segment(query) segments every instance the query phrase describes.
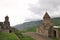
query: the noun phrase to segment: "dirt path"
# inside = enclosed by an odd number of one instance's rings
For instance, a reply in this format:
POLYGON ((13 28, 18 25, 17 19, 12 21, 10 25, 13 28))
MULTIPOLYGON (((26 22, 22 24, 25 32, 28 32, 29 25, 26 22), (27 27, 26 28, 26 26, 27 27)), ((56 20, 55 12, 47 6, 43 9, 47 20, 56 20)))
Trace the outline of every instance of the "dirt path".
POLYGON ((27 32, 29 33, 23 33, 23 35, 27 35, 32 37, 33 38, 37 40, 52 40, 50 38, 42 36, 42 35, 32 32, 27 32))

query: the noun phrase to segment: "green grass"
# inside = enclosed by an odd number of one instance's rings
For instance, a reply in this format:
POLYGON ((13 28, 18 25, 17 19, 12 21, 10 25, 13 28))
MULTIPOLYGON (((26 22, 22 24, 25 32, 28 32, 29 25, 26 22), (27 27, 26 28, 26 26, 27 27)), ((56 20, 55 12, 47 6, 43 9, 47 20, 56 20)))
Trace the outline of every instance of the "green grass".
POLYGON ((36 40, 32 38, 32 37, 24 35, 24 39, 23 37, 22 40, 36 40))
POLYGON ((20 32, 23 32, 21 33, 32 32, 36 32, 36 27, 33 27, 26 30, 20 32))
POLYGON ((57 40, 57 39, 53 37, 52 40, 57 40))
POLYGON ((15 32, 15 33, 20 40, 22 40, 23 36, 21 32, 19 31, 15 32))
POLYGON ((31 37, 26 35, 24 35, 19 31, 14 33, 18 36, 19 39, 20 37, 20 40, 35 40, 31 37))
POLYGON ((14 33, 6 33, 0 32, 0 40, 18 40, 18 39, 14 33))
POLYGON ((34 28, 31 28, 25 31, 30 32, 36 32, 36 27, 32 27, 34 28))

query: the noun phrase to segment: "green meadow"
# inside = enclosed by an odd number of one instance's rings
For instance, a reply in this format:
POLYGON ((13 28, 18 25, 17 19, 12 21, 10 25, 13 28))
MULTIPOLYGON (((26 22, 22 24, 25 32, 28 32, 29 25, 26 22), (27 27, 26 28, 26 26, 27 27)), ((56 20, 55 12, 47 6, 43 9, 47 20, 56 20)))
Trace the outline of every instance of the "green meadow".
POLYGON ((0 32, 0 40, 18 40, 17 36, 13 33, 8 33, 0 32))

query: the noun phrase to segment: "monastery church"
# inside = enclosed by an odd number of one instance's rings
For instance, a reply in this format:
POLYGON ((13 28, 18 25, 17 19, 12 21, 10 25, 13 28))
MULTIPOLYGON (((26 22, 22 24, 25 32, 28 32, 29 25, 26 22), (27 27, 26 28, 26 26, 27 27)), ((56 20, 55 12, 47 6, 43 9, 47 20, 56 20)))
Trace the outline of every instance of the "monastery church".
POLYGON ((5 20, 4 22, 0 22, 0 31, 3 32, 9 32, 7 33, 11 32, 10 22, 9 21, 9 17, 7 16, 6 15, 5 20))
POLYGON ((36 30, 38 34, 40 34, 47 37, 54 37, 59 38, 60 35, 58 31, 58 28, 55 27, 54 23, 52 23, 51 19, 47 12, 46 12, 43 18, 41 25, 38 27, 37 26, 37 30, 36 30))

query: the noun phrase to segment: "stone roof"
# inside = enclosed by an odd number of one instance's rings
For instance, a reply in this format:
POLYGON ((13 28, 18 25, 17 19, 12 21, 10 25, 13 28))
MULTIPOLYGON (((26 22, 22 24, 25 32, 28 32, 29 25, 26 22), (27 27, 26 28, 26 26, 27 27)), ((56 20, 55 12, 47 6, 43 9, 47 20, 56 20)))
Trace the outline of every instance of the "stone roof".
POLYGON ((47 12, 46 12, 43 18, 50 18, 50 17, 47 12))

